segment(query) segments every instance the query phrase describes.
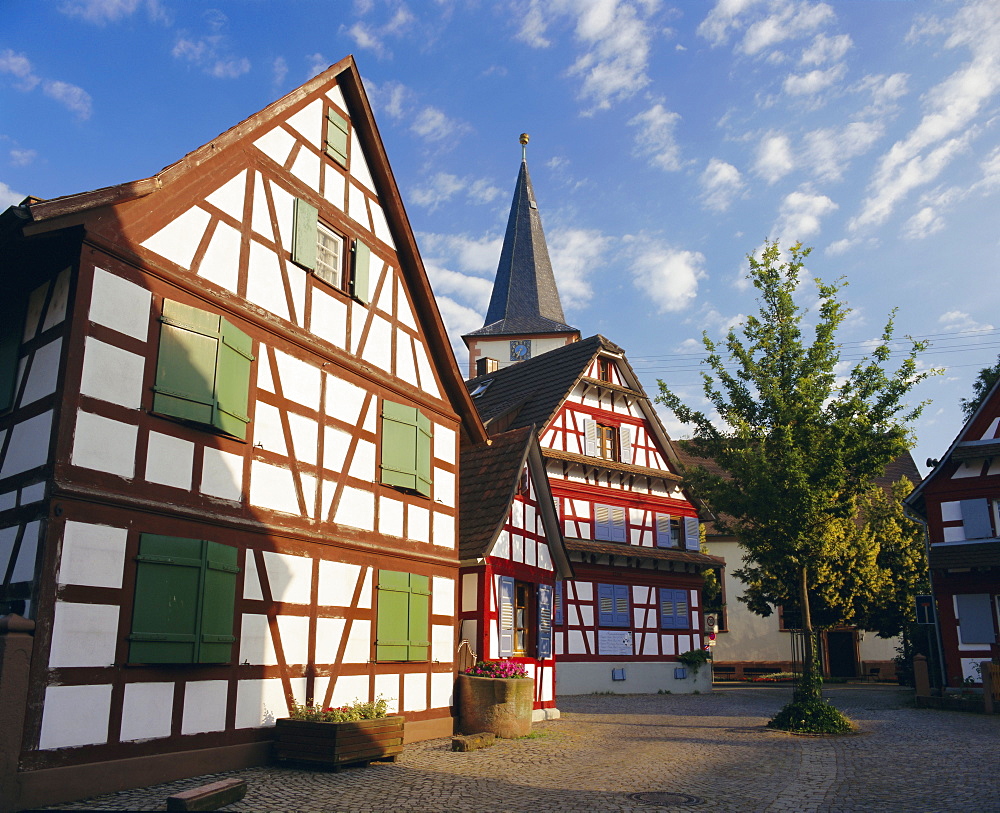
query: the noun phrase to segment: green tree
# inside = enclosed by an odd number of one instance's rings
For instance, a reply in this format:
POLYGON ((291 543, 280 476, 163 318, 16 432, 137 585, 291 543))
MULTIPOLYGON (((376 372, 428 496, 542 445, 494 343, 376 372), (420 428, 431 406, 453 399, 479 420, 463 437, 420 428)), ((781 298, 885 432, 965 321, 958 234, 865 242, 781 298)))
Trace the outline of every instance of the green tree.
POLYGON ((970 418, 978 408, 1000 377, 1000 355, 993 366, 981 369, 973 385, 973 396, 969 399, 960 399, 960 405, 966 420, 970 418))
POLYGON ((903 400, 928 373, 917 371, 916 358, 925 345, 916 341, 895 371, 887 372, 894 328, 891 316, 875 349, 843 374, 836 332, 850 311, 838 297, 844 281, 829 284, 814 279, 818 295, 815 327, 809 327, 795 298, 810 250, 794 244, 783 262, 777 242, 768 242, 759 259, 749 254, 749 279, 758 292, 759 313, 748 316, 740 328, 730 331, 722 348, 704 334, 708 372, 703 372, 704 393, 715 414, 711 416, 688 407, 661 381, 658 399, 695 431, 689 447, 696 456, 713 459, 727 476, 696 468, 689 473, 689 484, 709 503, 722 530, 736 535, 746 552, 744 567, 735 573, 749 585, 747 604, 754 611, 766 616, 781 604, 801 611, 805 645, 804 669, 791 706, 775 717, 775 724, 841 730, 850 723, 823 702, 812 614, 844 603, 832 588, 814 595, 816 586, 830 583, 837 568, 878 554, 855 549, 849 523, 853 523, 862 497, 889 462, 910 447, 909 425, 920 413, 923 405, 907 406, 903 400))

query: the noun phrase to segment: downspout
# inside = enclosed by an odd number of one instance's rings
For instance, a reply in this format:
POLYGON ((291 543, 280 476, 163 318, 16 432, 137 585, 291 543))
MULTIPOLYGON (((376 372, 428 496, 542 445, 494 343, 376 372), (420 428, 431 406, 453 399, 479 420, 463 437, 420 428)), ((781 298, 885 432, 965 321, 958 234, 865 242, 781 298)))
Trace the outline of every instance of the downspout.
POLYGON ((928 577, 932 600, 932 610, 934 622, 934 633, 939 671, 940 685, 942 692, 947 685, 946 674, 937 604, 933 581, 933 571, 930 565, 930 549, 928 523, 921 516, 917 514, 904 501, 903 505, 904 516, 922 525, 925 548, 925 556, 928 566, 928 577))

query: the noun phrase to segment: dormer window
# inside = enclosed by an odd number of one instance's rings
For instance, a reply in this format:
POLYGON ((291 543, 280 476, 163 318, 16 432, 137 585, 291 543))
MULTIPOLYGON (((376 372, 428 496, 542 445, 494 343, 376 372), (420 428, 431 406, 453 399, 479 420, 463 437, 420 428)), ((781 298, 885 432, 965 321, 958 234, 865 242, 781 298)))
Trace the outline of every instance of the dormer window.
POLYGON ((489 379, 484 381, 479 384, 472 390, 470 394, 472 398, 476 398, 482 395, 489 387, 493 383, 493 379, 489 379))
POLYGON ((598 379, 603 382, 612 383, 612 363, 610 359, 602 358, 598 358, 598 379))

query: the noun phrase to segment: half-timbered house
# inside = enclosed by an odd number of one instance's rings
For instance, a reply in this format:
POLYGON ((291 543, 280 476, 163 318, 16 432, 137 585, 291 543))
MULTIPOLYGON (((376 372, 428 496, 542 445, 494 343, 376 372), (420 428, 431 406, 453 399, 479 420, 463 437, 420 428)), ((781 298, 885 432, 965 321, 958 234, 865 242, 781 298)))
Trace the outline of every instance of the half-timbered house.
POLYGON ((32 807, 102 791, 264 762, 268 757, 270 726, 295 701, 335 705, 382 696, 406 718, 407 740, 451 734, 458 571, 457 499, 460 440, 479 444, 487 438, 458 372, 356 67, 350 57, 151 178, 52 200, 29 199, 0 216, 0 243, 5 285, 0 328, 0 611, 29 619, 0 625, 7 632, 35 627, 28 662, 0 655, 0 693, 6 711, 0 737, 0 796, 7 807, 32 807))
POLYGON ((621 348, 599 335, 581 341, 579 331, 565 323, 524 152, 484 328, 463 337, 470 351, 470 366, 479 374, 465 383, 492 437, 516 429, 535 427, 574 578, 556 581, 553 614, 558 693, 689 691, 710 687, 710 670, 702 670, 696 680, 677 661, 678 654, 703 647, 701 601, 704 568, 721 569, 724 560, 700 552, 698 509, 681 487, 680 465, 665 430, 621 348), (546 345, 532 345, 544 336, 546 345))
POLYGON ((929 540, 929 565, 944 658, 944 686, 961 687, 966 682, 982 683, 981 661, 1000 661, 1000 384, 996 384, 928 475, 904 502, 926 522, 929 540))
POLYGON ((459 553, 462 562, 459 611, 461 638, 470 648, 470 660, 510 659, 522 664, 535 684, 534 716, 536 720, 557 718, 556 697, 556 665, 552 623, 556 584, 572 576, 541 451, 532 426, 496 434, 489 444, 466 445, 461 454, 460 527, 459 553))

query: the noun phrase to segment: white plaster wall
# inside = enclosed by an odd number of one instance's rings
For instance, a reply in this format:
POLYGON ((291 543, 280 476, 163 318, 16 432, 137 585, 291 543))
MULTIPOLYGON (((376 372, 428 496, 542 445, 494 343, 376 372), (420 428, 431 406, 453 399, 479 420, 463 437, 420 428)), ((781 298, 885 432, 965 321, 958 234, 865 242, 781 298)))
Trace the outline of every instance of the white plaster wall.
MULTIPOLYGON (((362 571, 359 565, 330 561, 321 559, 319 575, 318 600, 319 605, 347 607, 352 606, 352 599, 362 571)), ((358 607, 367 609, 371 607, 372 586, 372 574, 369 568, 365 573, 358 607)))
POLYGON ((411 504, 407 506, 407 537, 412 540, 426 543, 430 541, 430 515, 428 509, 421 506, 411 504))
POLYGON ((46 688, 39 745, 41 750, 105 743, 107 739, 112 686, 107 684, 76 686, 50 686, 46 688))
POLYGON ((303 604, 311 604, 312 559, 270 551, 264 551, 263 555, 273 599, 276 602, 303 604))
POLYGON ((411 712, 425 711, 428 706, 427 696, 428 692, 428 677, 426 673, 408 673, 403 676, 404 711, 411 712))
POLYGON ((228 693, 228 681, 222 680, 188 682, 185 686, 184 704, 181 733, 185 735, 213 731, 225 730, 225 721, 228 693))
POLYGON ((345 302, 323 291, 319 287, 314 287, 311 302, 310 327, 311 332, 334 345, 341 348, 346 346, 346 326, 347 306, 345 302))
POLYGON ((436 615, 445 615, 452 616, 454 613, 455 599, 455 582, 452 578, 434 576, 432 579, 432 613, 436 615))
POLYGON ((616 694, 654 694, 662 690, 675 694, 708 693, 712 691, 711 669, 705 666, 700 669, 696 678, 688 668, 686 679, 675 679, 674 668, 682 665, 676 662, 642 662, 560 662, 556 677, 556 695, 570 695, 591 694, 597 692, 612 692, 616 694), (625 668, 625 681, 612 681, 612 668, 625 668))
POLYGON ((383 534, 399 537, 403 537, 404 504, 400 501, 382 495, 379 499, 379 531, 383 534))
POLYGON ((295 138, 280 127, 275 127, 263 136, 255 141, 254 145, 279 165, 283 165, 292 148, 296 143, 295 138))
POLYGON ((239 659, 241 663, 246 662, 256 665, 277 665, 277 660, 266 616, 259 614, 244 614, 242 618, 239 659))
POLYGON ((242 221, 245 197, 246 179, 246 170, 242 170, 232 179, 207 196, 206 200, 237 221, 242 221))
POLYGON ((82 394, 132 409, 138 409, 141 404, 145 359, 141 356, 130 352, 88 336, 85 341, 85 353, 80 388, 82 394))
POLYGON ((440 468, 435 468, 433 476, 433 488, 434 500, 439 503, 449 507, 455 507, 456 501, 456 496, 455 477, 453 473, 440 468))
POLYGON ((170 736, 173 705, 174 683, 130 683, 125 686, 122 713, 120 741, 144 740, 170 736))
POLYGON ((456 532, 455 527, 456 523, 454 517, 440 512, 433 513, 433 543, 438 546, 454 549, 456 532))
POLYGON ((119 607, 114 605, 84 604, 57 601, 55 606, 49 660, 49 668, 70 667, 104 667, 114 664, 118 637, 119 607))
POLYGON ((9 430, 11 434, 8 444, 7 454, 0 472, 0 478, 11 476, 45 464, 48 458, 52 411, 47 411, 13 425, 9 430))
POLYGON ((190 269, 193 258, 210 219, 209 213, 199 208, 191 208, 146 240, 141 245, 185 269, 190 269))
POLYGON ((286 298, 283 278, 277 256, 269 249, 254 241, 250 245, 247 280, 246 299, 287 321, 291 319, 286 298))
MULTIPOLYGON (((281 679, 267 679, 239 680, 237 691, 236 728, 273 726, 275 718, 287 716, 288 711, 281 679)), ((293 694, 300 702, 305 696, 305 678, 295 678, 291 679, 293 694)))
POLYGON ((355 449, 350 468, 349 476, 369 482, 375 482, 376 468, 376 444, 363 439, 358 439, 355 445, 355 449))
POLYGON ((335 516, 335 522, 368 531, 374 530, 374 494, 369 491, 363 491, 349 486, 344 488, 335 516))
POLYGON ((263 596, 257 571, 254 553, 248 549, 245 561, 244 576, 244 589, 243 598, 251 600, 263 600, 263 596))
POLYGON ((36 349, 32 356, 32 364, 29 376, 25 385, 21 405, 26 406, 56 391, 62 343, 60 339, 56 339, 36 349))
POLYGON ((72 464, 78 466, 106 472, 126 478, 134 477, 135 451, 138 427, 84 411, 80 411, 77 415, 72 456, 72 464))
POLYGON ((307 664, 309 660, 309 649, 308 645, 309 629, 309 618, 305 616, 295 616, 284 614, 277 616, 277 624, 285 661, 287 665, 307 664))
POLYGON ((317 461, 318 435, 318 424, 315 420, 291 411, 288 415, 289 424, 296 460, 315 465, 317 461))
POLYGON ((382 696, 387 700, 388 711, 390 714, 399 712, 400 675, 396 674, 377 674, 375 677, 375 697, 382 696))
POLYGON ((368 675, 349 675, 337 677, 332 697, 332 706, 349 705, 357 700, 367 701, 369 698, 368 675))
POLYGON ((344 657, 344 663, 368 663, 372 658, 372 650, 371 621, 355 619, 352 624, 344 657))
MULTIPOLYGON (((10 578, 11 583, 33 581, 35 573, 35 563, 39 542, 40 521, 34 521, 26 525, 21 544, 10 578)), ((11 546, 14 540, 11 536, 11 546)), ((14 527, 12 531, 17 532, 14 527)))
POLYGON ((203 465, 200 489, 202 493, 221 498, 239 502, 242 498, 243 457, 210 447, 203 447, 203 465))
POLYGON ((317 411, 320 409, 320 395, 322 374, 319 368, 300 360, 281 351, 276 349, 275 354, 284 397, 317 411))
POLYGON ((452 627, 447 625, 432 625, 431 638, 431 660, 435 662, 445 663, 449 663, 453 661, 454 635, 454 631, 452 627))
POLYGON ((91 321, 142 341, 147 341, 151 298, 150 292, 131 282, 99 268, 94 269, 93 290, 89 312, 89 317, 91 321))
POLYGON ((433 672, 430 677, 431 683, 431 708, 443 708, 450 707, 453 702, 454 676, 450 673, 445 673, 433 672))
POLYGON ((191 490, 193 473, 194 443, 183 439, 150 431, 148 441, 145 480, 185 490, 191 490))
POLYGON ((249 502, 253 505, 291 514, 300 514, 299 506, 291 470, 255 460, 251 464, 251 476, 249 502))
POLYGON ((326 426, 324 432, 323 467, 338 473, 343 471, 351 438, 351 433, 336 427, 326 426))
POLYGON ((73 584, 113 588, 121 588, 127 533, 127 529, 85 523, 68 520, 65 525, 59 568, 58 583, 63 584, 73 584))
POLYGON ((343 618, 333 618, 319 617, 317 623, 315 659, 316 664, 335 664, 337 660, 337 655, 347 620, 343 618))
POLYGON ((475 611, 478 606, 478 575, 475 573, 467 573, 462 576, 461 612, 468 612, 475 611))

